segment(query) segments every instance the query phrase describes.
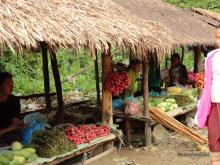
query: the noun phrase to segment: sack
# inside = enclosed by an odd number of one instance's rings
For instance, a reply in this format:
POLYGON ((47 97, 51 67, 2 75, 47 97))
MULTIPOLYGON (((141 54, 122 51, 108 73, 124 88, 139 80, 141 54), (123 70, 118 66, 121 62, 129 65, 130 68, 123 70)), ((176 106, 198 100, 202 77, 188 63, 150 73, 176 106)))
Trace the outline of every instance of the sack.
POLYGON ((140 110, 140 105, 137 103, 130 101, 128 101, 126 106, 125 109, 125 113, 131 115, 133 115, 139 112, 140 110))

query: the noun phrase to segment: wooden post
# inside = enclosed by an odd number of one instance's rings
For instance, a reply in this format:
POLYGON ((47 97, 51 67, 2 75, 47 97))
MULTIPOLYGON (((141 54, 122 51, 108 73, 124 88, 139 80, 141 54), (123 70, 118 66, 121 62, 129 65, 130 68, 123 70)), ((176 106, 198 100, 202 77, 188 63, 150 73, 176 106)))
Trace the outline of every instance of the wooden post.
POLYGON ((193 48, 194 50, 194 73, 198 73, 200 71, 201 67, 201 47, 199 46, 197 46, 193 48))
POLYGON ((48 65, 48 61, 47 46, 45 42, 43 42, 41 43, 42 55, 43 70, 44 84, 45 98, 46 106, 46 110, 50 110, 49 111, 51 110, 51 105, 50 90, 49 74, 48 65))
POLYGON ((102 122, 104 125, 108 125, 113 124, 113 120, 112 105, 112 95, 110 91, 106 90, 105 91, 104 84, 107 79, 108 79, 112 72, 112 59, 110 50, 106 52, 102 52, 102 122))
MULTIPOLYGON (((148 81, 149 65, 147 61, 143 59, 143 98, 144 104, 143 102, 144 106, 144 115, 145 117, 149 117, 150 119, 149 106, 149 96, 148 81)), ((144 135, 145 133, 145 146, 149 146, 151 143, 151 127, 149 123, 150 122, 145 122, 144 135)))
POLYGON ((168 57, 165 57, 165 69, 168 69, 168 57))
POLYGON ((183 64, 184 56, 184 46, 182 46, 182 52, 181 61, 183 64))
POLYGON ((97 99, 97 105, 99 105, 101 100, 100 97, 100 93, 99 78, 99 73, 98 62, 97 49, 95 51, 95 56, 96 58, 94 62, 95 70, 95 75, 96 85, 97 99))
POLYGON ((64 104, 62 92, 62 87, 61 83, 59 70, 58 68, 56 55, 54 51, 52 50, 50 50, 51 64, 52 69, 55 83, 56 91, 57 95, 58 107, 58 111, 57 115, 58 123, 63 123, 63 116, 64 118, 63 111, 63 104, 64 104))

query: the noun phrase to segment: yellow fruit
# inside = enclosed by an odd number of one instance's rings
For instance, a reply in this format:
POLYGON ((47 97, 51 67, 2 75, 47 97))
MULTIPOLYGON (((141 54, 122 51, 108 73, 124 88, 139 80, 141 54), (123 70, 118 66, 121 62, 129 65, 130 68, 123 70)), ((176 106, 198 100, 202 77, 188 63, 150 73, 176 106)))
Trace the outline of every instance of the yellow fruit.
POLYGON ((167 90, 168 93, 176 94, 180 94, 182 90, 180 87, 168 87, 167 90))

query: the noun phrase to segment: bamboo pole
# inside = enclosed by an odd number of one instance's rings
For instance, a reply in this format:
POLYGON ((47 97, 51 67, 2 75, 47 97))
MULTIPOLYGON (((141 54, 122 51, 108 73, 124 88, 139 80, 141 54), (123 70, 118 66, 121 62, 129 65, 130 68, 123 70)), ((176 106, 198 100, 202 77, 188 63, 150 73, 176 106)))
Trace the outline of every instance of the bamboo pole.
POLYGON ((95 70, 95 75, 96 85, 96 89, 97 95, 96 93, 97 97, 97 105, 99 105, 101 101, 100 95, 100 91, 99 78, 99 74, 98 61, 97 48, 95 51, 95 56, 96 58, 94 62, 95 70))
POLYGON ((104 86, 105 81, 108 79, 112 72, 112 59, 111 55, 110 50, 106 51, 107 52, 103 51, 102 54, 102 123, 105 125, 109 125, 113 124, 113 120, 112 105, 112 96, 111 92, 105 89, 104 86))
POLYGON ((202 47, 198 46, 193 48, 194 52, 194 73, 198 73, 201 69, 201 48, 202 47))
POLYGON ((54 51, 52 50, 50 50, 50 52, 51 64, 54 78, 56 90, 57 95, 58 107, 58 116, 57 114, 58 123, 63 123, 64 114, 63 113, 63 104, 64 104, 62 91, 62 87, 61 83, 59 70, 58 68, 56 55, 54 51))
MULTIPOLYGON (((144 104, 143 102, 144 106, 144 116, 146 117, 150 117, 149 108, 149 96, 148 81, 149 65, 147 61, 143 60, 143 96, 144 104)), ((149 123, 147 122, 145 122, 144 135, 145 133, 145 146, 149 146, 151 143, 151 127, 149 123)))
POLYGON ((151 108, 150 110, 150 114, 153 119, 159 123, 165 126, 166 127, 176 131, 177 132, 191 139, 192 140, 201 144, 206 144, 208 140, 207 139, 202 137, 189 128, 184 125, 172 117, 171 117, 164 113, 159 111, 157 108, 151 108))
POLYGON ((49 74, 48 65, 48 61, 47 46, 45 42, 41 42, 42 56, 43 69, 44 85, 45 97, 46 109, 50 111, 51 109, 51 105, 50 90, 49 74))
POLYGON ((182 49, 181 61, 183 64, 184 56, 184 46, 181 47, 182 49))

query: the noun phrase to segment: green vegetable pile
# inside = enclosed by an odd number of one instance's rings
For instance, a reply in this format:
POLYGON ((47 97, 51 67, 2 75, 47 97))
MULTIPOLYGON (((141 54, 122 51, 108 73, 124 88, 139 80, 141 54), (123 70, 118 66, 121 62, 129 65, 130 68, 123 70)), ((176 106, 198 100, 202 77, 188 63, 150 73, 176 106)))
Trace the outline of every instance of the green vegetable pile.
POLYGON ((37 157, 36 152, 37 151, 33 148, 23 148, 22 144, 19 142, 13 142, 11 146, 11 149, 13 150, 4 150, 0 152, 0 165, 22 165, 26 163, 31 163, 35 161, 37 157))
POLYGON ((72 150, 76 148, 76 146, 67 139, 64 133, 56 131, 44 130, 40 130, 42 131, 37 131, 33 133, 32 141, 31 142, 31 146, 32 146, 37 150, 37 154, 41 157, 47 158, 65 153, 72 150))
POLYGON ((173 110, 178 108, 178 104, 177 106, 176 101, 175 99, 168 99, 164 100, 164 102, 158 104, 156 107, 158 107, 161 111, 166 112, 173 110))

